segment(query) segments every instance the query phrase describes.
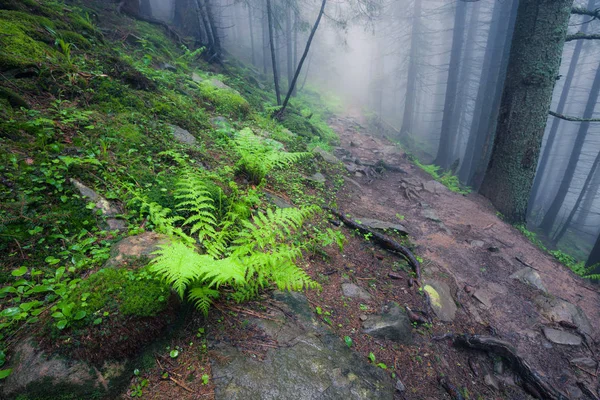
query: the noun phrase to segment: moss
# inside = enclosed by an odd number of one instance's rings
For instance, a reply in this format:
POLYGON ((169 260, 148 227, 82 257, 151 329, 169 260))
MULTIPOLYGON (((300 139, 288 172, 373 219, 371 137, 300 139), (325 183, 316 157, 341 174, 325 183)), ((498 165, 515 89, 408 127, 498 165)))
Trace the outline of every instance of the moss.
POLYGON ((31 17, 23 13, 0 10, 0 71, 4 71, 12 69, 20 69, 32 65, 41 63, 45 61, 48 54, 52 49, 39 41, 33 39, 31 34, 42 28, 33 25, 28 21, 31 17), (19 20, 22 16, 26 16, 23 21, 19 20))
POLYGON ((29 109, 29 104, 19 95, 13 91, 7 88, 0 86, 0 98, 6 99, 11 106, 17 109, 21 107, 29 109))
POLYGON ((250 110, 250 104, 237 92, 230 89, 221 89, 206 81, 199 84, 200 91, 203 101, 209 103, 209 108, 212 108, 220 114, 232 117, 243 118, 249 114, 250 110))
POLYGON ((89 40, 82 36, 81 34, 67 30, 60 30, 57 32, 59 37, 63 39, 67 43, 71 43, 75 45, 79 49, 90 49, 92 46, 89 40))

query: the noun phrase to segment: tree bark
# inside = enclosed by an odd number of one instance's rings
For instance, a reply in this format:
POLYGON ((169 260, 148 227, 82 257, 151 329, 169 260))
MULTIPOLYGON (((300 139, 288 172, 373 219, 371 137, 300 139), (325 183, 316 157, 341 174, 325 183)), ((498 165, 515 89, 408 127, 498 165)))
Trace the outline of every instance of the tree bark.
POLYGON ((253 65, 256 65, 255 44, 254 46, 254 35, 253 22, 252 7, 249 3, 247 6, 248 10, 248 15, 249 31, 250 35, 251 53, 251 61, 253 65))
POLYGON ((285 13, 286 35, 286 61, 287 71, 288 91, 291 86, 291 82, 293 78, 293 73, 294 69, 293 62, 293 50, 292 25, 290 11, 289 6, 285 13))
POLYGON ((204 2, 206 14, 211 32, 214 45, 214 50, 216 58, 219 60, 221 59, 221 52, 222 50, 215 17, 212 6, 210 2, 212 0, 201 0, 204 2))
POLYGON ((317 18, 309 36, 304 52, 297 67, 291 84, 282 106, 277 115, 278 119, 282 117, 284 113, 295 86, 303 65, 309 52, 312 41, 315 35, 324 12, 327 0, 322 0, 321 7, 317 18))
MULTIPOLYGON (((549 160, 554 144, 560 123, 560 118, 554 118, 547 139, 536 173, 532 189, 529 200, 529 206, 531 207, 535 201, 549 160)), ((556 112, 560 114, 564 113, 566 104, 577 67, 584 41, 577 41, 575 45, 559 101, 556 112)), ((587 8, 591 9, 594 7, 596 0, 589 0, 587 8)), ((583 33, 587 32, 589 24, 584 24, 581 29, 583 33)))
POLYGON ((590 272, 593 274, 599 274, 600 272, 600 234, 599 234, 596 241, 594 246, 586 262, 586 266, 589 267, 596 265, 598 265, 595 269, 590 272))
POLYGON ((452 163, 450 151, 451 145, 457 132, 452 132, 452 121, 455 115, 458 83, 458 79, 460 68, 460 62, 463 43, 464 30, 467 7, 466 2, 462 1, 458 1, 456 7, 452 43, 445 97, 443 116, 440 138, 437 155, 434 163, 445 169, 452 163))
POLYGON ((417 91, 418 60, 419 56, 419 39, 421 23, 421 0, 414 0, 412 24, 410 57, 409 62, 407 76, 407 82, 405 96, 405 102, 400 133, 401 137, 413 133, 413 129, 417 91))
MULTIPOLYGON (((568 164, 562 178, 558 191, 553 200, 539 227, 545 232, 550 235, 569 189, 572 183, 583 147, 589 130, 590 122, 581 122, 568 164)), ((600 64, 596 71, 596 73, 584 112, 584 118, 591 118, 593 114, 600 92, 600 64)))
POLYGON ((277 101, 277 105, 281 105, 281 98, 279 84, 279 80, 277 68, 277 59, 275 51, 275 47, 273 35, 273 19, 271 5, 271 0, 266 0, 267 8, 268 23, 269 39, 271 54, 272 65, 274 82, 277 101))
POLYGON ((481 190, 482 195, 487 196, 509 222, 518 223, 525 222, 528 198, 533 182, 553 90, 558 73, 573 0, 520 0, 518 10, 510 55, 491 158, 481 190))

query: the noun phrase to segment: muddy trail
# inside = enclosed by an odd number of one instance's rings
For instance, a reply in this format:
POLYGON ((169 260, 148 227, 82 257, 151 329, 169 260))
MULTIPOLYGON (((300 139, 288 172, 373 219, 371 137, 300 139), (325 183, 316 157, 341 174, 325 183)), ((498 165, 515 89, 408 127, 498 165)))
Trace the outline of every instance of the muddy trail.
MULTIPOLYGON (((338 198, 339 209, 355 218, 370 218, 403 226, 418 255, 422 258, 423 284, 441 288, 440 296, 449 295, 457 307, 455 315, 438 314, 433 325, 431 337, 449 332, 487 334, 511 343, 517 351, 538 373, 569 398, 594 398, 587 388, 597 396, 596 334, 600 317, 599 292, 535 246, 515 228, 501 220, 487 200, 475 193, 465 195, 453 193, 410 162, 405 154, 388 140, 369 134, 359 120, 349 117, 331 119, 330 124, 340 136, 341 146, 334 152, 345 165, 350 177, 338 198), (394 167, 392 171, 373 168, 381 160, 394 167)), ((422 376, 412 373, 409 368, 399 368, 405 385, 424 389, 435 399, 440 393, 436 375, 443 374, 463 387, 470 387, 483 398, 527 398, 524 392, 510 390, 511 395, 501 395, 501 391, 519 383, 519 379, 492 355, 482 358, 471 350, 451 351, 447 340, 431 345, 437 353, 454 359, 436 364, 422 376), (437 388, 427 391, 426 381, 437 388), (480 357, 476 364, 471 357, 480 357)), ((404 394, 404 398, 428 398, 408 389, 404 394)), ((412 290, 405 284, 401 291, 412 290)))

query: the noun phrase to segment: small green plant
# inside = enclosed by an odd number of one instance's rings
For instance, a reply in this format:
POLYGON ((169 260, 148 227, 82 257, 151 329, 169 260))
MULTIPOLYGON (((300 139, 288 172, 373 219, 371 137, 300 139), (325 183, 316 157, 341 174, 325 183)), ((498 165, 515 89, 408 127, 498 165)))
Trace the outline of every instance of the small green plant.
POLYGON ((353 342, 353 341, 351 337, 347 336, 345 336, 344 339, 345 344, 350 348, 351 346, 352 348, 353 342))
POLYGON ((203 386, 204 385, 208 385, 210 377, 208 376, 210 375, 204 374, 203 374, 201 378, 203 386))

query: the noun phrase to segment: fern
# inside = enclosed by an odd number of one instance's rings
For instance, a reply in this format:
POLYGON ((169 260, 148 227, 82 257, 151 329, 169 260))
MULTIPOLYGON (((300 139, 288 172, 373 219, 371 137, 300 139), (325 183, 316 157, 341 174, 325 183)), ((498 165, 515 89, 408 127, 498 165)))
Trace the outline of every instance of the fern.
POLYGON ((202 243, 206 238, 211 239, 216 236, 216 232, 215 228, 217 224, 215 213, 215 208, 213 199, 212 199, 204 181, 200 175, 189 170, 177 181, 177 188, 174 198, 179 201, 176 207, 181 211, 187 211, 192 215, 184 221, 183 225, 191 225, 191 234, 197 234, 199 242, 202 243))
POLYGON ((203 286, 195 287, 189 290, 188 298, 196 307, 200 311, 206 316, 208 312, 213 300, 219 297, 219 291, 203 286))

